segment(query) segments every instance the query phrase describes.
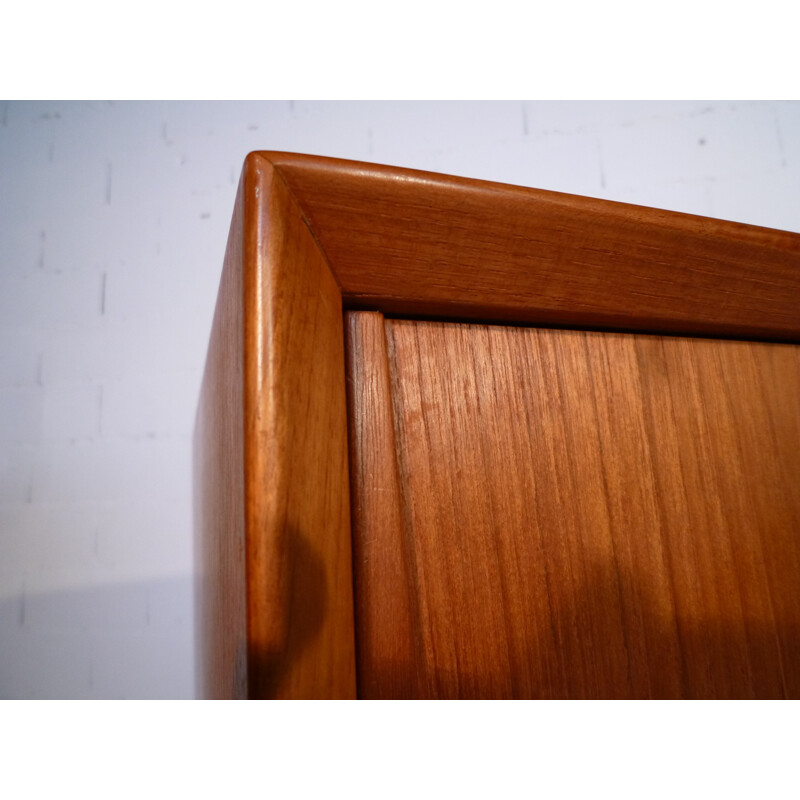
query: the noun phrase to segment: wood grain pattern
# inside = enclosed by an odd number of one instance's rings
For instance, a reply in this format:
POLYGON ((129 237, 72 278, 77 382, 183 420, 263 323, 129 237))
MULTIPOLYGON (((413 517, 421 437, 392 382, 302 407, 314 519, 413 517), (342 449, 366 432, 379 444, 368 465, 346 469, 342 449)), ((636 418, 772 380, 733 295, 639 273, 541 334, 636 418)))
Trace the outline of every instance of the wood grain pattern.
POLYGON ((392 314, 540 324, 800 341, 800 235, 786 232, 588 198, 370 164, 283 153, 263 153, 286 180, 335 275, 347 306, 392 314))
MULTIPOLYGON (((241 254, 225 263, 236 274, 222 279, 231 288, 220 295, 221 315, 230 323, 213 331, 211 350, 219 354, 207 373, 208 392, 231 396, 224 409, 234 421, 205 431, 221 463, 203 463, 212 474, 198 484, 207 487, 219 479, 221 485, 206 502, 224 509, 213 509, 204 534, 224 559, 241 559, 240 524, 244 520, 243 567, 216 576, 222 585, 210 599, 214 627, 227 624, 219 597, 231 598, 238 611, 240 598, 246 598, 246 644, 241 644, 240 622, 231 618, 232 633, 213 632, 212 637, 235 638, 237 655, 246 650, 246 693, 251 698, 355 697, 355 674, 344 351, 340 293, 327 265, 285 185, 267 160, 252 155, 245 165, 241 203, 242 228, 237 225, 231 239, 241 236, 241 254), (243 369, 232 389, 226 382, 232 375, 225 356, 243 369), (220 442, 218 437, 231 435, 233 440, 220 442), (238 470, 242 479, 228 475, 238 470)), ((227 690, 240 697, 241 680, 227 690)))
POLYGON ((253 162, 257 191, 256 217, 249 229, 253 268, 245 274, 245 472, 246 476, 249 685, 252 697, 355 697, 355 675, 343 325, 339 289, 284 183, 268 163, 256 157, 253 162))
POLYGON ((244 458, 243 295, 243 243, 247 174, 243 173, 238 189, 219 289, 195 426, 193 451, 194 467, 195 633, 197 667, 196 691, 199 698, 243 698, 247 696, 247 650, 245 572, 244 458))
POLYGON ((354 589, 358 636, 357 661, 359 697, 414 699, 418 681, 409 679, 417 662, 412 649, 416 641, 413 631, 419 627, 419 618, 412 613, 413 594, 404 590, 409 569, 414 568, 408 542, 404 540, 402 486, 398 469, 390 379, 383 314, 364 312, 348 314, 346 323, 348 362, 351 479, 353 488, 351 506, 353 530, 358 533, 352 541, 356 578, 354 589), (376 657, 403 667, 381 673, 376 657), (359 568, 372 563, 381 564, 380 572, 359 568))
POLYGON ((363 398, 354 447, 355 536, 359 666, 359 686, 364 696, 611 698, 800 697, 800 355, 793 345, 386 320, 384 358, 374 321, 352 319, 347 328, 371 332, 349 337, 350 395, 363 398), (366 388, 367 378, 389 370, 395 431, 388 430, 385 375, 366 388), (371 607, 380 604, 384 627, 402 641, 372 633, 371 607), (397 466, 384 453, 394 435, 397 466), (403 541, 403 578, 395 549, 403 541), (389 594, 399 598, 396 625, 389 594))
POLYGON ((347 324, 357 598, 353 607, 342 306, 392 314, 800 342, 800 235, 585 198, 365 164, 281 153, 248 155, 234 213, 197 421, 195 444, 200 694, 224 697, 353 697, 356 690, 353 614, 357 616, 361 696, 644 697, 791 696, 800 694, 798 633, 800 376, 796 347, 738 342, 388 321, 378 313, 352 315, 347 324))

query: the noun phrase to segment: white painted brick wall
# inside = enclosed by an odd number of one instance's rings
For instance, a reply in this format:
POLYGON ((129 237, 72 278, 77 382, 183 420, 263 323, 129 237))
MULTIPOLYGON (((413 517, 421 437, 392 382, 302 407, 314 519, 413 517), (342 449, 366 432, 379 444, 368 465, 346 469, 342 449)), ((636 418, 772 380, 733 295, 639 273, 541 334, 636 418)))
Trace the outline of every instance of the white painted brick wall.
POLYGON ((77 382, 75 383, 59 383, 48 385, 46 391, 41 387, 44 394, 43 427, 43 435, 46 440, 54 442, 64 441, 73 442, 82 440, 93 441, 100 433, 100 428, 103 393, 103 387, 90 382, 77 382))
POLYGON ((377 103, 0 103, 0 697, 191 697, 193 693, 191 506, 191 431, 236 186, 243 158, 250 149, 279 149, 374 161, 614 199, 800 231, 800 103, 671 102, 377 103))
POLYGON ((44 389, 40 386, 33 385, 8 388, 0 388, 0 441, 13 444, 20 443, 35 443, 40 441, 42 437, 42 411, 44 395, 44 389))

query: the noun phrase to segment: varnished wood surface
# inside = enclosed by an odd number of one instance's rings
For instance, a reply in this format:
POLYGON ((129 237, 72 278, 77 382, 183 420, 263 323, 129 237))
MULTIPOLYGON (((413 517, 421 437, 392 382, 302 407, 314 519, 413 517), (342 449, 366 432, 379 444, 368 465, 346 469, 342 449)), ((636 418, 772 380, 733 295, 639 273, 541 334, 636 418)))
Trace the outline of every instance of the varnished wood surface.
POLYGON ((336 277, 347 306, 392 314, 513 322, 800 341, 800 234, 582 197, 364 163, 282 153, 263 153, 285 180, 336 277))
POLYGON ((378 315, 349 314, 348 327, 353 488, 359 691, 365 697, 603 697, 800 698, 800 357, 794 345, 387 320, 382 343, 378 315), (386 455, 394 440, 395 460, 386 455))
POLYGON ((206 450, 199 464, 199 505, 205 509, 199 527, 207 562, 220 561, 212 576, 217 584, 201 598, 204 663, 230 662, 235 650, 235 680, 230 679, 231 662, 226 665, 213 696, 264 698, 355 697, 355 676, 346 407, 341 299, 338 287, 282 179, 265 159, 249 158, 245 166, 219 302, 203 392, 215 416, 211 425, 206 412, 200 413, 197 438, 206 450), (246 627, 240 613, 246 604, 246 627))
MULTIPOLYGON (((372 386, 351 426, 355 529, 390 531, 390 539, 356 537, 359 686, 363 696, 542 695, 681 696, 780 695, 797 696, 796 538, 785 531, 797 522, 797 447, 796 364, 786 350, 712 341, 677 355, 677 339, 658 344, 663 375, 641 367, 656 338, 595 339, 585 334, 542 332, 534 357, 511 349, 504 379, 514 407, 545 427, 518 427, 514 446, 536 454, 531 466, 510 472, 506 451, 453 443, 473 472, 459 466, 448 489, 444 449, 428 488, 417 483, 428 467, 407 460, 426 456, 412 438, 433 408, 462 396, 452 386, 419 384, 433 394, 410 416, 413 388, 413 348, 400 321, 381 337, 380 315, 366 315, 347 326, 351 352, 369 355, 349 362, 353 385, 372 386), (453 598, 484 595, 521 610, 553 606, 546 626, 531 617, 520 630, 503 630, 506 608, 478 602, 474 619, 491 616, 490 647, 435 640, 454 621, 453 598), (467 551, 444 525, 432 539, 415 534, 421 490, 446 492, 440 515, 472 531, 510 509, 511 528, 491 545, 467 537, 467 551), (454 491, 481 466, 523 493, 536 489, 533 507, 486 489, 484 503, 469 511, 454 491), (509 377, 525 362, 553 379, 541 394, 521 395, 509 377), (452 573, 472 547, 486 559, 482 573, 452 573), (628 345, 588 345, 585 358, 566 346, 576 336, 587 342, 636 342, 635 370, 628 345), (535 506, 537 539, 517 536, 535 506), (378 591, 409 574, 404 593, 378 591), (732 362, 713 347, 746 347, 732 362), (583 522, 599 520, 595 538, 585 538, 583 522), (630 520, 647 529, 644 538, 631 534, 630 520), (556 481, 543 460, 564 467, 556 481), (774 394, 765 389, 779 374, 782 388, 774 394), (367 575, 362 564, 381 564, 367 575)), ((342 306, 409 315, 800 341, 800 235, 565 195, 365 164, 280 153, 255 153, 245 163, 217 305, 195 436, 199 681, 202 697, 353 697, 355 672, 342 306)), ((488 368, 473 389, 482 399, 500 376, 488 368)), ((452 432, 430 428, 425 433, 446 450, 452 432)), ((453 429, 469 430, 470 416, 453 429)))
POLYGON ((247 233, 252 255, 245 277, 245 471, 246 479, 249 690, 252 697, 314 698, 355 696, 355 677, 343 321, 338 287, 285 185, 266 161, 252 161, 255 182, 254 219, 247 233))
POLYGON ((357 579, 354 586, 358 636, 358 693, 360 697, 414 698, 418 682, 409 679, 409 670, 417 661, 413 649, 418 640, 413 631, 419 628, 418 615, 412 615, 413 599, 406 580, 413 563, 410 543, 403 534, 403 489, 398 467, 389 366, 383 317, 380 313, 348 313, 346 326, 348 358, 350 441, 354 573, 357 579), (381 662, 405 665, 404 669, 381 671, 381 662), (380 571, 364 567, 372 564, 380 564, 380 571))
POLYGON ((199 698, 243 698, 247 696, 247 649, 245 571, 244 441, 243 312, 243 239, 247 175, 243 174, 237 194, 217 301, 194 433, 194 506, 196 689, 199 698))

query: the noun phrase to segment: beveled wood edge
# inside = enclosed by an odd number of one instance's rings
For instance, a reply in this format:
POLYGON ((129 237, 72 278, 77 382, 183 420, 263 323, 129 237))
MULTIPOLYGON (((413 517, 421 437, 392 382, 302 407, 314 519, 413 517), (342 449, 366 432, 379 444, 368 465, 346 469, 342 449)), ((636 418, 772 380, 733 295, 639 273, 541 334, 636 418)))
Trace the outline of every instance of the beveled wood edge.
MULTIPOLYGON (((242 339, 244 383, 243 404, 245 569, 247 621, 247 675, 248 697, 257 698, 269 697, 275 685, 274 672, 284 673, 282 697, 319 697, 313 678, 291 676, 294 665, 285 661, 294 657, 297 647, 291 619, 292 587, 296 545, 290 541, 285 497, 290 479, 291 444, 287 438, 286 405, 279 389, 283 375, 277 373, 287 366, 277 349, 288 346, 285 337, 276 336, 276 321, 284 323, 273 277, 278 270, 276 261, 285 242, 282 218, 275 211, 278 196, 287 194, 298 221, 303 218, 281 175, 267 159, 247 158, 242 175, 243 230, 242 285, 243 322, 242 339)), ((332 692, 333 697, 355 696, 355 672, 353 652, 352 678, 345 673, 332 692)), ((347 590, 352 590, 349 521, 347 527, 347 590)), ((338 628, 340 636, 347 638, 346 623, 339 619, 338 628)), ((331 661, 340 664, 348 655, 332 654, 331 661)), ((349 488, 343 496, 349 520, 349 488)), ((341 608, 340 598, 334 598, 334 614, 341 608)), ((346 455, 346 416, 342 421, 346 455)), ((343 353, 340 366, 343 384, 345 369, 343 353)), ((350 596, 350 633, 352 637, 352 600, 350 596)))
MULTIPOLYGON (((286 566, 282 559, 273 560, 271 575, 263 575, 263 567, 254 569, 254 564, 264 564, 260 553, 264 549, 263 534, 268 525, 262 495, 256 487, 266 487, 268 466, 263 449, 260 445, 263 430, 270 416, 270 399, 265 372, 265 357, 269 358, 268 346, 271 318, 270 310, 265 304, 267 290, 264 261, 265 239, 269 227, 267 202, 275 175, 271 165, 262 159, 248 159, 243 170, 244 225, 242 298, 243 310, 242 346, 244 365, 243 421, 244 429, 245 543, 245 589, 247 616, 248 696, 252 696, 253 674, 261 669, 260 664, 277 657, 285 647, 288 636, 286 621, 288 609, 286 566)), ((279 456, 276 471, 281 475, 281 460, 279 456)), ((273 542, 272 547, 279 548, 281 543, 273 542)))
MULTIPOLYGON (((800 234, 746 224, 592 198, 369 163, 274 151, 255 151, 247 159, 267 161, 287 184, 341 289, 344 308, 375 310, 387 315, 458 319, 471 322, 492 322, 654 333, 761 339, 800 343, 800 286, 800 234), (384 251, 405 246, 399 241, 382 241, 382 250, 374 253, 375 272, 369 278, 380 285, 376 291, 362 292, 354 279, 362 268, 345 263, 341 256, 333 257, 326 243, 332 233, 320 224, 313 206, 316 187, 325 183, 328 194, 337 182, 355 183, 361 180, 380 185, 382 191, 391 192, 393 187, 411 188, 420 198, 448 196, 456 205, 461 201, 489 209, 499 201, 512 201, 521 208, 551 208, 570 215, 583 215, 618 227, 618 240, 623 243, 649 231, 657 231, 661 240, 671 235, 697 237, 717 243, 719 252, 713 297, 720 301, 707 303, 705 307, 663 318, 643 315, 632 305, 613 313, 578 302, 565 309, 548 307, 548 300, 531 291, 510 303, 474 303, 454 293, 443 300, 422 300, 396 287, 396 272, 387 271, 382 278, 381 259, 384 251), (720 306, 726 305, 730 296, 743 293, 735 278, 724 275, 727 262, 741 270, 743 258, 758 253, 771 262, 780 261, 780 282, 770 275, 761 280, 757 263, 749 270, 752 281, 773 285, 773 295, 778 295, 782 314, 766 314, 744 302, 736 320, 718 319, 720 306)), ((662 275, 681 267, 681 252, 666 245, 652 254, 662 275)), ((606 257, 610 266, 618 253, 598 254, 600 264, 606 257)), ((698 274, 696 282, 708 291, 708 278, 698 274)), ((694 277, 690 274, 688 286, 681 287, 690 296, 694 277)), ((502 247, 503 231, 497 231, 497 243, 502 247)))
POLYGON ((254 151, 247 156, 266 160, 283 176, 289 187, 293 188, 295 176, 302 170, 311 168, 350 179, 369 178, 415 186, 421 191, 430 188, 474 195, 487 204, 498 197, 515 197, 528 203, 544 203, 592 213, 612 216, 631 215, 644 224, 677 230, 686 229, 721 238, 751 237, 753 241, 769 243, 781 249, 791 238, 796 248, 800 248, 800 235, 789 231, 699 215, 556 191, 463 177, 447 174, 374 163, 282 151, 254 151))

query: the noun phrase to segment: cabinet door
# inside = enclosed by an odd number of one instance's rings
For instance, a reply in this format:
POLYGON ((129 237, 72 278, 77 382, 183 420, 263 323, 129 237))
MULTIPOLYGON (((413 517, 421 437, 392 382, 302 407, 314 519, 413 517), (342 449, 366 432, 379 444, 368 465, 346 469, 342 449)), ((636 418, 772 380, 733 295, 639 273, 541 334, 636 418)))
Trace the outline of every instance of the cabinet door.
POLYGON ((800 696, 800 348, 786 344, 386 319, 379 313, 350 312, 347 319, 358 688, 362 697, 497 698, 776 698, 800 696))

